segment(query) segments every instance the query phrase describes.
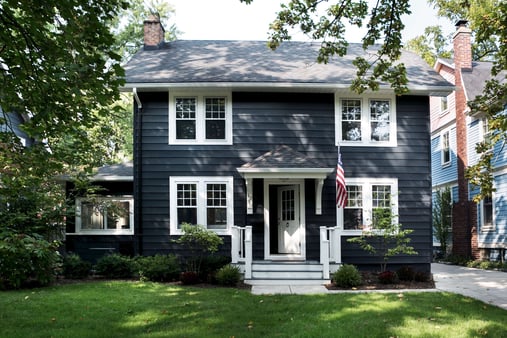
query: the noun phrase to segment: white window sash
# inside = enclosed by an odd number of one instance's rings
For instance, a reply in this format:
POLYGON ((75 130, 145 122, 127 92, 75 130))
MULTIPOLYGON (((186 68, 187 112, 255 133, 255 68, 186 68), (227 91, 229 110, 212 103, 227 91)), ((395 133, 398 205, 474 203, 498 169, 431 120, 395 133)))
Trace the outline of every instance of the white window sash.
POLYGON ((170 211, 170 231, 171 235, 178 235, 182 234, 181 229, 178 229, 177 208, 177 184, 196 184, 197 188, 197 224, 207 227, 207 184, 226 184, 226 210, 227 224, 225 229, 209 229, 221 235, 229 235, 233 224, 234 210, 233 203, 234 199, 233 194, 233 177, 195 177, 173 176, 169 178, 170 211))
POLYGON ((396 100, 394 95, 368 95, 359 97, 351 95, 343 95, 335 94, 335 144, 342 146, 370 146, 393 147, 397 146, 397 124, 396 119, 397 115, 396 108, 396 100), (345 140, 342 134, 342 100, 357 100, 361 100, 361 133, 362 137, 360 141, 353 141, 345 140), (370 101, 389 101, 390 114, 389 115, 389 141, 376 141, 372 140, 371 122, 376 122, 371 120, 370 105, 370 101))
POLYGON ((87 198, 77 198, 75 204, 76 202, 75 225, 75 234, 96 235, 134 235, 134 202, 133 198, 129 197, 121 196, 116 197, 100 197, 93 199, 98 201, 119 202, 129 202, 129 229, 107 229, 107 210, 105 210, 103 214, 104 224, 104 229, 83 229, 82 210, 82 203, 91 201, 87 198))
POLYGON ((232 124, 232 107, 231 92, 223 91, 211 91, 199 91, 177 92, 169 91, 169 107, 168 111, 169 117, 168 121, 169 125, 168 131, 168 143, 171 145, 189 145, 193 144, 212 145, 233 145, 232 124), (196 117, 195 121, 196 125, 196 139, 176 139, 176 98, 196 98, 196 117), (206 98, 225 98, 225 139, 206 139, 206 98))

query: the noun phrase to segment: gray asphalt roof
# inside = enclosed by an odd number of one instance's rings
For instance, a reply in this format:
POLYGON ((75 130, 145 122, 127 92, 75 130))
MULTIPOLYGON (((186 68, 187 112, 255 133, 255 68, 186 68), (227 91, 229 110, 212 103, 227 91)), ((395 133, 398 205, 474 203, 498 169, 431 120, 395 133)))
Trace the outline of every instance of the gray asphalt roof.
MULTIPOLYGON (((492 62, 478 62, 474 61, 472 64, 472 71, 462 71, 462 77, 468 101, 469 100, 474 100, 476 96, 482 94, 485 84, 491 77, 491 71, 493 64, 492 62)), ((507 72, 503 71, 495 78, 501 82, 506 80, 507 72)))
POLYGON ((330 167, 317 160, 309 157, 306 155, 296 151, 287 145, 280 145, 275 149, 264 154, 249 162, 244 164, 241 168, 246 169, 258 169, 281 168, 307 168, 305 169, 326 168, 330 167))
POLYGON ((124 162, 124 163, 109 165, 98 168, 97 172, 92 178, 93 181, 99 181, 118 180, 133 181, 133 162, 124 162))
MULTIPOLYGON (((373 59, 373 54, 365 52, 360 44, 349 44, 347 56, 332 58, 328 64, 317 64, 316 59, 320 43, 316 42, 285 42, 274 51, 270 50, 265 41, 223 41, 201 40, 179 40, 166 43, 162 48, 150 50, 140 50, 125 66, 127 84, 157 83, 161 84, 220 83, 276 83, 329 84, 349 86, 356 75, 356 68, 352 63, 356 56, 362 56, 368 59, 373 59)), ((404 51, 400 60, 406 65, 409 88, 418 89, 429 87, 442 87, 449 88, 449 84, 417 55, 411 52, 404 51)))

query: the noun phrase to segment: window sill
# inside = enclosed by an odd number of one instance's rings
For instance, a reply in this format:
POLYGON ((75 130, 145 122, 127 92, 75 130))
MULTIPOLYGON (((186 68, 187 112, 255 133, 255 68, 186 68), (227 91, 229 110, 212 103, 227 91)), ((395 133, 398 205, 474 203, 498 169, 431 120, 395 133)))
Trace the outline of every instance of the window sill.
POLYGON ((130 231, 115 231, 117 232, 109 231, 83 231, 71 233, 66 233, 66 235, 101 235, 105 236, 110 235, 134 235, 134 231, 132 230, 128 230, 130 231))
MULTIPOLYGON (((221 236, 230 236, 231 234, 231 233, 230 229, 216 230, 210 229, 206 229, 212 231, 218 235, 221 236)), ((171 229, 170 231, 170 235, 173 236, 180 236, 184 234, 182 230, 181 232, 181 229, 171 229)))
POLYGON ((349 147, 397 147, 397 141, 381 142, 365 142, 347 141, 343 141, 343 140, 336 144, 336 146, 349 147))

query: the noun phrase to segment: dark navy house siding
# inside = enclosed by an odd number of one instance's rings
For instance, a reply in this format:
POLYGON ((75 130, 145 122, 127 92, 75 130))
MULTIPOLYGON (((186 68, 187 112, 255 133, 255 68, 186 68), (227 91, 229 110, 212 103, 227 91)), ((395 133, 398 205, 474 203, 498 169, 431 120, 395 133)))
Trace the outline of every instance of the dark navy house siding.
MULTIPOLYGON (((236 168, 283 144, 320 161, 332 168, 336 166, 337 150, 335 145, 334 116, 334 94, 274 93, 256 93, 232 92, 233 122, 233 145, 168 145, 168 92, 141 93, 142 110, 135 109, 136 121, 134 141, 136 156, 134 165, 136 210, 135 215, 137 246, 138 252, 145 255, 157 253, 182 253, 181 248, 171 242, 173 238, 169 232, 169 176, 234 176, 234 223, 239 226, 252 225, 254 236, 254 259, 263 259, 264 252, 262 179, 253 179, 254 213, 247 216, 245 184, 236 168)), ((398 177, 399 197, 399 217, 400 223, 415 230, 411 237, 413 246, 419 252, 419 256, 399 257, 392 260, 397 264, 414 263, 421 269, 429 270, 431 247, 431 203, 429 105, 429 97, 403 96, 397 98, 398 147, 342 147, 341 150, 346 177, 398 177)), ((335 193, 334 175, 332 173, 325 181, 322 204, 322 215, 315 215, 314 181, 309 179, 305 180, 306 200, 306 258, 313 261, 319 258, 319 226, 336 226, 335 193)), ((342 259, 344 263, 363 264, 374 264, 375 260, 363 251, 347 243, 345 237, 342 241, 342 259)), ((221 254, 230 255, 230 238, 226 237, 221 254)))

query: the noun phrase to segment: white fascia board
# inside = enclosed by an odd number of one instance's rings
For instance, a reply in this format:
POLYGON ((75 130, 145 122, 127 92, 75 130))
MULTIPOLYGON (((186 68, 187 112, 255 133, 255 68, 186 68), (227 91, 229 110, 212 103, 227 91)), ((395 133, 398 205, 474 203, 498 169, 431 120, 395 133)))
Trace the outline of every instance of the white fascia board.
POLYGON ((133 181, 133 176, 125 176, 109 175, 106 175, 102 176, 95 176, 90 179, 90 181, 98 182, 103 181, 133 181))
POLYGON ((237 168, 237 171, 245 178, 302 178, 325 179, 330 173, 334 172, 335 168, 237 168))

